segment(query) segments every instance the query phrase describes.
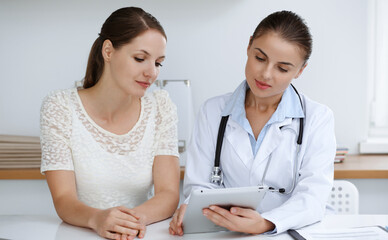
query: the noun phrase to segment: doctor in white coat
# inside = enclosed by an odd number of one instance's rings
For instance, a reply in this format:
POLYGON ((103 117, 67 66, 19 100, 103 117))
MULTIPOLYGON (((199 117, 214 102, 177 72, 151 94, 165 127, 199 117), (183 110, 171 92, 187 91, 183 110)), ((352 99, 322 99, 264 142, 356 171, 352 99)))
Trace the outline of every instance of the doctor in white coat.
POLYGON ((280 11, 267 16, 257 27, 250 39, 247 51, 247 61, 245 71, 246 78, 233 93, 212 98, 205 102, 200 111, 193 131, 191 143, 189 147, 184 182, 184 193, 186 200, 176 212, 170 224, 170 233, 174 235, 183 235, 182 221, 191 191, 198 188, 225 188, 263 185, 279 189, 284 189, 284 193, 276 192, 268 192, 256 210, 234 207, 229 211, 215 205, 203 210, 203 214, 211 221, 230 230, 254 234, 267 233, 281 233, 289 229, 296 229, 320 221, 324 216, 326 209, 326 203, 332 187, 334 170, 334 161, 336 146, 333 113, 329 108, 314 101, 296 91, 291 84, 292 80, 300 76, 307 64, 312 48, 312 39, 308 28, 303 20, 297 14, 287 11, 280 11), (229 116, 225 130, 220 158, 220 169, 222 170, 223 184, 217 184, 210 181, 214 165, 217 137, 222 116, 229 116), (297 142, 300 134, 302 139, 297 142))

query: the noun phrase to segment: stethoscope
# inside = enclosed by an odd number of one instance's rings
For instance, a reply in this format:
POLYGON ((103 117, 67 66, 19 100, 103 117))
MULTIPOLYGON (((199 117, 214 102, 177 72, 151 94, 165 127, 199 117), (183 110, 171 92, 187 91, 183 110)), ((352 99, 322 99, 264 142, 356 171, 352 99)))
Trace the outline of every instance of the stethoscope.
MULTIPOLYGON (((222 117, 221 120, 218 132, 216 148, 214 166, 211 173, 210 182, 213 183, 220 185, 218 186, 223 186, 223 175, 222 171, 220 167, 220 157, 223 140, 226 126, 229 116, 229 115, 222 117)), ((296 164, 294 164, 292 185, 291 189, 286 193, 285 188, 276 189, 272 187, 269 187, 269 190, 273 192, 278 192, 284 194, 290 194, 294 189, 296 184, 298 159, 303 137, 304 123, 304 118, 299 118, 299 131, 297 141, 296 162, 296 164)), ((271 159, 270 158, 267 162, 261 181, 263 185, 265 178, 269 165, 271 159)), ((300 95, 294 86, 291 84, 292 87, 298 96, 303 111, 304 109, 303 104, 300 95)))

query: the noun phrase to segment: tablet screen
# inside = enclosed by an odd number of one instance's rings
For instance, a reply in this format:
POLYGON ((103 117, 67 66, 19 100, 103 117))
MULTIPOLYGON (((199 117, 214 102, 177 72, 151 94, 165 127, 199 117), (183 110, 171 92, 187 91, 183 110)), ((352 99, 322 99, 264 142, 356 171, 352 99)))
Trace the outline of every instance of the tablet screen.
POLYGON ((236 206, 246 208, 256 209, 268 190, 268 187, 258 186, 251 187, 232 188, 212 189, 197 189, 192 191, 186 211, 183 221, 183 227, 184 233, 198 233, 220 231, 225 231, 228 229, 216 225, 205 217, 202 213, 202 209, 207 208, 211 205, 216 205, 229 210, 231 207, 236 206))

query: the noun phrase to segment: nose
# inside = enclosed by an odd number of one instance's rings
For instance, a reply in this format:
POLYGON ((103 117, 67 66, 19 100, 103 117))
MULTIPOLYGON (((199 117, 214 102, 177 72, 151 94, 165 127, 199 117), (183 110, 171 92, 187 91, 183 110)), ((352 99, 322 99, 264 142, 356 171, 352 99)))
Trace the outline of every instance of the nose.
POLYGON ((143 73, 145 77, 152 79, 156 79, 156 78, 158 74, 158 69, 154 64, 150 64, 145 68, 143 73))
POLYGON ((270 64, 266 64, 268 65, 263 69, 262 76, 264 80, 270 80, 272 78, 272 74, 271 69, 272 71, 270 64))

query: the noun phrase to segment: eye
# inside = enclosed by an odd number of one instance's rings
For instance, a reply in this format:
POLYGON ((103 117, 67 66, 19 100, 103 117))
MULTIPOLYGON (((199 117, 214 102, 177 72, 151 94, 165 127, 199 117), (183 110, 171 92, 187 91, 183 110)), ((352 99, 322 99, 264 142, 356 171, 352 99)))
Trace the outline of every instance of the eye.
POLYGON ((143 62, 144 60, 144 59, 136 57, 134 57, 135 61, 139 62, 143 62))
POLYGON ((155 66, 158 67, 162 67, 163 65, 161 63, 157 62, 155 62, 155 66))
POLYGON ((261 61, 265 61, 266 60, 257 56, 256 57, 257 60, 263 62, 261 61))
POLYGON ((289 71, 281 67, 279 67, 279 71, 286 73, 289 71))

